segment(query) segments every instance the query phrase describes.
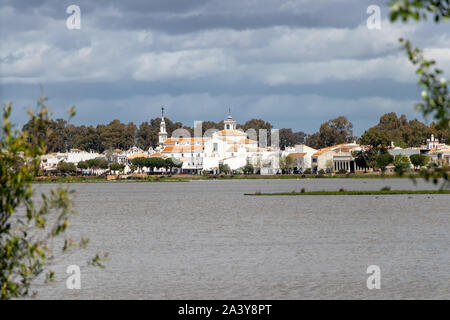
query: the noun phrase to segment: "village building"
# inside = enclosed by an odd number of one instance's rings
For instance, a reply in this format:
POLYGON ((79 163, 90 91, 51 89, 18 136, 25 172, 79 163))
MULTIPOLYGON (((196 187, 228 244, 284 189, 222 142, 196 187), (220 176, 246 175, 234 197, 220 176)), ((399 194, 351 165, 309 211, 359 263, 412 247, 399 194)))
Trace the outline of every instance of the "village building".
POLYGON ((275 148, 261 148, 256 140, 250 139, 247 133, 236 128, 236 122, 229 113, 228 117, 224 121, 224 126, 223 130, 213 132, 211 136, 199 137, 178 137, 166 138, 164 117, 162 117, 159 137, 160 145, 157 149, 162 155, 180 160, 183 164, 181 170, 186 173, 200 174, 205 171, 218 174, 220 165, 228 165, 231 171, 239 170, 247 164, 252 164, 260 173, 274 174, 279 172, 278 162, 273 159, 275 154, 278 154, 279 149, 275 148))
POLYGON ((312 148, 304 144, 300 144, 293 147, 286 148, 282 155, 283 156, 287 156, 293 158, 294 163, 292 169, 294 173, 302 173, 306 170, 311 168, 311 158, 313 154, 317 152, 317 149, 312 148))
POLYGON ((104 156, 96 152, 88 152, 77 149, 71 149, 67 152, 61 153, 52 153, 41 156, 41 169, 48 172, 51 171, 55 171, 59 162, 63 161, 69 163, 74 163, 76 166, 79 162, 97 158, 103 158, 104 156))
POLYGON ((351 143, 344 143, 320 149, 315 152, 311 157, 311 162, 312 172, 316 173, 322 170, 327 173, 337 172, 341 170, 351 173, 364 170, 364 168, 360 168, 356 163, 354 158, 352 152, 363 150, 363 147, 355 142, 351 143))

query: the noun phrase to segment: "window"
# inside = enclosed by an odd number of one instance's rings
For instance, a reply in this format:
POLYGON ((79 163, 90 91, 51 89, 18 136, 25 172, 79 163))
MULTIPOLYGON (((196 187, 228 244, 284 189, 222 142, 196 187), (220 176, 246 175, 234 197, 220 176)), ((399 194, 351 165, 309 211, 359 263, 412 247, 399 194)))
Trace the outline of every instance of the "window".
POLYGON ((226 126, 227 131, 228 130, 230 129, 230 125, 228 123, 226 126))
POLYGON ((217 152, 218 150, 218 144, 217 143, 213 143, 213 152, 217 152))

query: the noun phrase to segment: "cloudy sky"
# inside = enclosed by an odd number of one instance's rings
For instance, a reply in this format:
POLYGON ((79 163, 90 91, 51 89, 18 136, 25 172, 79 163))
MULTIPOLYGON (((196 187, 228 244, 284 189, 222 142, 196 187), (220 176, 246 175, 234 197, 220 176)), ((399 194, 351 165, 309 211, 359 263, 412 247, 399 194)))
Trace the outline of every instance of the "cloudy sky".
POLYGON ((387 0, 163 0, 108 1, 104 0, 38 0, 34 1, 2 0, 0 7, 0 97, 2 102, 14 101, 14 121, 21 125, 27 120, 25 110, 34 107, 42 86, 49 99, 48 104, 56 117, 67 117, 67 110, 74 104, 78 113, 73 122, 79 124, 107 123, 112 120, 141 122, 159 116, 161 106, 165 105, 167 117, 192 126, 194 120, 222 120, 231 106, 234 118, 242 123, 252 118, 262 118, 279 128, 287 127, 312 133, 326 120, 341 115, 347 116, 355 124, 355 134, 361 134, 364 129, 377 123, 380 115, 391 111, 422 119, 412 106, 421 99, 413 69, 399 47, 398 37, 410 38, 415 45, 425 48, 428 56, 436 59, 447 75, 450 71, 450 25, 388 23, 387 0), (372 4, 381 6, 381 30, 371 30, 366 27, 367 7, 372 4), (76 3, 81 9, 81 30, 68 30, 66 7, 76 3))

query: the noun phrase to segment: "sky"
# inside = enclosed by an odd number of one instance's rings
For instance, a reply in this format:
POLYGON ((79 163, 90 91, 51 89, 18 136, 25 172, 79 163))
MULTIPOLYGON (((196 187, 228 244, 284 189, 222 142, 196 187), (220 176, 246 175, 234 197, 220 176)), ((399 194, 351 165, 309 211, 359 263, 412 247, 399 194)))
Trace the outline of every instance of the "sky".
POLYGON ((27 120, 26 109, 33 109, 42 89, 49 99, 48 104, 55 117, 67 118, 70 107, 75 106, 77 114, 71 121, 76 124, 96 125, 118 119, 123 122, 132 121, 138 125, 160 115, 161 106, 165 106, 165 115, 173 120, 193 127, 194 120, 223 120, 231 107, 233 117, 239 124, 256 117, 271 122, 275 128, 288 128, 313 134, 324 121, 343 115, 353 122, 355 135, 376 124, 383 113, 393 112, 424 120, 413 107, 420 99, 420 90, 414 70, 397 40, 401 37, 410 39, 414 45, 425 49, 426 56, 438 60, 438 66, 448 74, 450 70, 450 23, 389 23, 387 0, 130 0, 126 1, 86 0, 3 0, 0 5, 0 102, 13 101, 13 121, 22 126, 27 120), (381 9, 381 29, 370 29, 366 26, 368 5, 378 5, 381 9), (74 3, 81 9, 81 29, 67 29, 66 21, 70 15, 65 10, 74 3))

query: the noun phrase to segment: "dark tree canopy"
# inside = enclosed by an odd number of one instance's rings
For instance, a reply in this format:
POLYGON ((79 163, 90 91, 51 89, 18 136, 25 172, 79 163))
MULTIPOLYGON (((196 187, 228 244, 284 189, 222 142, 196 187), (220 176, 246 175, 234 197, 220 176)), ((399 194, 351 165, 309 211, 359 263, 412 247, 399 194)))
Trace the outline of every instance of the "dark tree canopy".
MULTIPOLYGON (((405 115, 398 117, 396 113, 393 112, 382 115, 378 124, 369 130, 373 129, 374 130, 385 135, 390 142, 392 141, 397 146, 402 148, 419 146, 425 143, 426 139, 430 137, 431 133, 438 130, 434 130, 416 119, 408 121, 405 115)), ((445 134, 441 134, 443 137, 445 134)))
POLYGON ((353 125, 345 116, 341 116, 330 120, 322 124, 318 132, 308 136, 306 140, 306 144, 314 148, 322 148, 342 143, 350 142, 356 138, 353 135, 353 125))

